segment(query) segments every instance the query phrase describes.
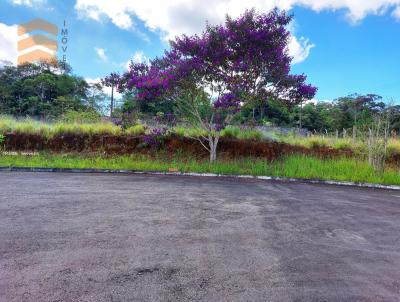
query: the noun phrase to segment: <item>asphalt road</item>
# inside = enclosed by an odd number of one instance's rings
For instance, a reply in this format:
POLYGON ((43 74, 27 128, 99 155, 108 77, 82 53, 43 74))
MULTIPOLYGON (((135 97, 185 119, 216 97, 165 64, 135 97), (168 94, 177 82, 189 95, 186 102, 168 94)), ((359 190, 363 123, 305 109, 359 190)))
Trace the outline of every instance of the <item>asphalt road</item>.
POLYGON ((330 186, 244 180, 180 177, 89 174, 37 173, 6 173, 0 173, 0 301, 97 301, 358 301, 400 301, 400 192, 392 191, 330 186))

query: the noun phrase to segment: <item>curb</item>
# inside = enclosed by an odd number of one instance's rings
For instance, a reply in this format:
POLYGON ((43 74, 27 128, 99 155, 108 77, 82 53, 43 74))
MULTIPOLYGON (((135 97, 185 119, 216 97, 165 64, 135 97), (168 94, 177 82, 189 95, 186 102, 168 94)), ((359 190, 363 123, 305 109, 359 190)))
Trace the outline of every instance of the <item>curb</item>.
POLYGON ((86 169, 64 168, 52 168, 30 167, 0 167, 0 172, 47 172, 70 173, 97 173, 120 174, 149 175, 185 176, 200 177, 228 178, 247 179, 268 180, 285 182, 298 183, 319 184, 343 186, 380 189, 399 190, 400 192, 400 186, 392 185, 387 185, 368 183, 355 182, 337 181, 314 179, 292 178, 288 177, 266 176, 240 175, 225 174, 205 173, 175 172, 128 170, 100 169, 86 169))

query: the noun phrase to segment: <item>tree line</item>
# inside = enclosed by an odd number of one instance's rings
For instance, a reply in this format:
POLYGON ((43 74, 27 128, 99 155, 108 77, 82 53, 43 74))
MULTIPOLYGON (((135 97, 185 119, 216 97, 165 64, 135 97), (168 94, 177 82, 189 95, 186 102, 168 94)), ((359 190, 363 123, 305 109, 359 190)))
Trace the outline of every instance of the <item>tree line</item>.
POLYGON ((67 111, 93 111, 100 112, 104 111, 103 105, 107 95, 103 93, 101 84, 90 84, 82 78, 73 74, 69 65, 65 69, 61 69, 58 62, 39 62, 34 64, 29 63, 17 66, 9 65, 0 66, 0 114, 13 115, 13 116, 24 117, 28 116, 36 118, 51 120, 57 118, 67 111))
MULTIPOLYGON (((0 67, 0 114, 6 114, 21 117, 27 116, 46 119, 55 119, 67 111, 93 111, 107 114, 109 98, 101 89, 112 81, 114 86, 121 88, 125 85, 128 79, 127 75, 119 78, 119 83, 114 83, 115 72, 111 80, 96 84, 89 84, 83 78, 73 75, 69 67, 63 74, 54 63, 41 62, 37 64, 26 64, 19 66, 7 65, 0 67)), ((381 96, 374 94, 354 94, 347 96, 340 97, 330 102, 310 102, 303 104, 289 105, 281 101, 272 98, 267 102, 260 103, 246 104, 235 118, 235 122, 241 124, 252 123, 263 125, 295 128, 299 127, 320 133, 346 129, 352 129, 354 125, 361 130, 367 130, 373 121, 374 116, 386 110, 391 110, 391 129, 400 132, 400 105, 388 104, 381 96)), ((178 115, 175 105, 172 101, 166 99, 155 102, 144 102, 138 99, 134 90, 120 89, 123 93, 121 106, 116 106, 113 115, 117 117, 123 114, 132 114, 138 117, 151 118, 164 114, 171 113, 178 115)))

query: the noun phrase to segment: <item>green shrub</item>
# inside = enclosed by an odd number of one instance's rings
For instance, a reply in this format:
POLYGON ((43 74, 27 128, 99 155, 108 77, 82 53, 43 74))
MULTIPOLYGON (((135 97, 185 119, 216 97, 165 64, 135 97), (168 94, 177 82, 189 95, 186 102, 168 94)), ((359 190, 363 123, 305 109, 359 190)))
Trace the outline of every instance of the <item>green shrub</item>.
POLYGON ((179 126, 177 126, 171 129, 171 133, 175 134, 179 136, 184 137, 186 133, 186 128, 179 126))
POLYGON ((187 128, 186 131, 186 135, 190 137, 197 137, 204 136, 208 136, 208 134, 206 130, 199 128, 187 128))
POLYGON ((60 122, 69 123, 98 123, 102 120, 100 114, 95 111, 86 111, 80 112, 82 111, 76 111, 70 110, 65 113, 64 113, 60 119, 60 122))
POLYGON ((186 137, 191 137, 196 138, 202 136, 207 136, 207 131, 203 129, 199 128, 192 128, 180 126, 175 126, 177 127, 173 127, 170 132, 175 134, 179 136, 186 137))
POLYGON ((308 138, 307 143, 308 147, 312 148, 317 147, 324 147, 328 146, 328 142, 327 139, 324 138, 319 136, 313 136, 308 138))
POLYGON ((132 126, 126 129, 125 132, 128 135, 133 135, 137 136, 138 135, 142 135, 144 134, 146 129, 145 128, 142 124, 138 124, 133 126, 132 126))
POLYGON ((388 154, 391 155, 396 154, 400 154, 400 141, 399 139, 391 138, 388 143, 387 150, 388 154))
POLYGON ((253 129, 242 129, 239 133, 237 137, 239 139, 249 140, 252 139, 257 140, 261 140, 263 139, 263 135, 260 131, 253 129))
POLYGON ((13 126, 14 128, 15 121, 14 119, 8 116, 2 115, 0 115, 0 134, 4 134, 7 133, 12 132, 13 126))
POLYGON ((221 135, 222 137, 231 138, 238 138, 239 134, 240 134, 241 130, 239 127, 235 126, 229 126, 227 127, 221 131, 221 135))
POLYGON ((332 147, 336 149, 351 149, 354 145, 351 139, 342 138, 344 139, 339 139, 333 142, 332 147))

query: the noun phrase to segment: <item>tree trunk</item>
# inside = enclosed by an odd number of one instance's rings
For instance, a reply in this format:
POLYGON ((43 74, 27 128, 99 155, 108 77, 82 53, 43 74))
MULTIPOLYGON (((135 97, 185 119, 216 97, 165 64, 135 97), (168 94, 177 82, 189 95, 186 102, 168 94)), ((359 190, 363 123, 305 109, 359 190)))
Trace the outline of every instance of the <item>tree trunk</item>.
POLYGON ((217 147, 219 139, 219 135, 215 136, 217 137, 211 137, 213 136, 209 135, 209 146, 210 158, 210 162, 212 162, 216 161, 217 155, 217 147))
POLYGON ((114 106, 114 85, 112 85, 111 96, 110 112, 110 117, 112 117, 113 110, 114 106))

